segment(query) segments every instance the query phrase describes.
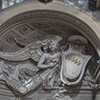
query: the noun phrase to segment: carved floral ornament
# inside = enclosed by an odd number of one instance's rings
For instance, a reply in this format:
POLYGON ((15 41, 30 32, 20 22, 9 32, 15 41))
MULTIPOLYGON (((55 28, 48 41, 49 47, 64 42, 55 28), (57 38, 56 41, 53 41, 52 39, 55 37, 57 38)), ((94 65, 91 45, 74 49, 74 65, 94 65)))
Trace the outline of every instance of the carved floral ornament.
MULTIPOLYGON (((32 43, 20 50, 16 52, 10 53, 6 53, 0 52, 0 58, 2 58, 2 60, 0 62, 0 80, 4 81, 7 83, 8 87, 10 87, 15 94, 21 96, 26 95, 31 92, 34 94, 35 93, 31 91, 38 91, 39 87, 41 86, 43 91, 50 91, 51 95, 46 98, 52 100, 57 97, 63 98, 66 94, 71 92, 66 88, 70 88, 68 87, 79 84, 84 76, 86 72, 85 71, 88 65, 87 63, 90 62, 92 55, 90 55, 88 51, 87 53, 85 49, 85 46, 88 45, 88 40, 82 36, 77 35, 71 36, 68 39, 68 41, 65 46, 59 46, 59 43, 64 39, 60 36, 54 35, 47 35, 49 36, 45 36, 40 42, 40 40, 32 43), (17 65, 10 65, 5 63, 6 61, 13 62, 17 62, 17 65), (31 60, 33 61, 31 65, 31 63, 27 63, 21 64, 20 61, 24 62, 27 60, 31 60), (53 97, 52 95, 53 92, 53 97)), ((16 38, 15 41, 18 44, 22 45, 16 38)), ((87 81, 90 85, 93 83, 87 81)))

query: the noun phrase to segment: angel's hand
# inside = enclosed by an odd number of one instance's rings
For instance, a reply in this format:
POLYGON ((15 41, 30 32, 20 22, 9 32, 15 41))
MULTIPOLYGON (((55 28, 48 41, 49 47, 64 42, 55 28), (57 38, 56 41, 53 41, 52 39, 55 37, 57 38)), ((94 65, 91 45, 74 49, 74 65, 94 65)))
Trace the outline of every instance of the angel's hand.
POLYGON ((56 62, 53 62, 49 63, 48 67, 54 67, 58 64, 56 62))

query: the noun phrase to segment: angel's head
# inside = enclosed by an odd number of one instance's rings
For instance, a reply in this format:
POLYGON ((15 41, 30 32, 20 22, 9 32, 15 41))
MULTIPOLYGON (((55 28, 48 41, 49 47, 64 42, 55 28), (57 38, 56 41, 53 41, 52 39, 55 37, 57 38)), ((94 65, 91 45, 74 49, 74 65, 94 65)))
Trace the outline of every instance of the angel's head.
POLYGON ((43 40, 43 46, 44 50, 45 48, 53 51, 54 49, 55 51, 58 47, 58 43, 62 40, 62 37, 55 35, 49 35, 45 37, 47 39, 43 40))

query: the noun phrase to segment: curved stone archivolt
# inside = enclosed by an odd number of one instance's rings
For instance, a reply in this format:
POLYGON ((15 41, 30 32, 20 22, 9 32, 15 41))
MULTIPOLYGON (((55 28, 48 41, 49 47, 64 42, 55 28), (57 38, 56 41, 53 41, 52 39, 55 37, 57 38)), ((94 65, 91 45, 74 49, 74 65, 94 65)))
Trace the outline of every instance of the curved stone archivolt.
MULTIPOLYGON (((45 4, 35 1, 30 1, 32 2, 27 2, 13 6, 5 10, 0 13, 0 25, 1 23, 0 30, 0 46, 1 44, 0 50, 4 52, 13 52, 17 51, 31 43, 40 40, 42 40, 43 37, 49 35, 57 35, 63 37, 63 41, 61 41, 59 45, 61 46, 66 44, 68 42, 68 38, 75 35, 84 37, 88 43, 88 45, 87 45, 89 48, 87 52, 91 55, 93 54, 93 59, 90 61, 95 61, 89 65, 95 64, 96 66, 92 66, 95 71, 94 72, 95 78, 97 78, 97 81, 100 76, 100 74, 98 71, 99 68, 96 61, 99 61, 100 55, 100 35, 99 30, 100 32, 100 27, 98 23, 89 16, 80 11, 80 10, 72 8, 73 7, 66 7, 66 6, 59 3, 55 3, 51 2, 52 3, 45 4), (16 42, 16 40, 17 38, 18 42, 16 42), (97 66, 97 70, 95 67, 97 66)), ((90 68, 91 66, 88 65, 90 68)))
MULTIPOLYGON (((16 20, 16 18, 18 22, 18 19, 20 22, 20 19, 19 17, 19 19, 15 17, 13 16, 17 16, 19 15, 20 18, 20 15, 21 14, 21 15, 23 18, 21 18, 21 21, 25 16, 25 13, 24 16, 22 13, 33 11, 34 13, 34 10, 49 10, 53 11, 51 10, 64 13, 66 14, 64 15, 65 14, 61 15, 61 14, 57 17, 60 17, 63 19, 67 18, 65 19, 70 23, 74 23, 74 27, 73 25, 74 28, 82 33, 83 33, 83 34, 93 45, 97 51, 99 55, 100 46, 99 41, 100 43, 99 27, 98 23, 97 23, 89 16, 78 10, 71 7, 67 7, 59 3, 60 4, 55 3, 51 3, 45 4, 47 5, 34 1, 35 2, 31 1, 33 2, 28 2, 16 5, 9 8, 1 12, 0 22, 1 26, 5 26, 3 25, 6 21, 9 22, 9 19, 13 19, 16 20), (69 17, 71 17, 70 19, 66 16, 69 15, 67 16, 72 15, 69 17), (76 27, 77 26, 79 27, 76 27)), ((27 19, 27 15, 28 17, 31 16, 32 18, 32 15, 29 15, 27 13, 26 17, 27 19)), ((55 18, 56 17, 58 16, 56 15, 58 13, 54 12, 56 13, 55 16, 56 14, 55 18)), ((10 23, 11 25, 11 22, 10 23)))

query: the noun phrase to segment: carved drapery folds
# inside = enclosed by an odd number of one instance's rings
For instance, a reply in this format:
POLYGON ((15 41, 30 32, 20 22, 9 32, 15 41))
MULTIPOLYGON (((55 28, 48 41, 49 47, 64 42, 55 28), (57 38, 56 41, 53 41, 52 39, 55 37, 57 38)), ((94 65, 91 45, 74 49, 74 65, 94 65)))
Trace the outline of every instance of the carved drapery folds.
MULTIPOLYGON (((33 91, 33 93, 39 90, 40 86, 44 91, 51 91, 51 93, 55 91, 57 92, 53 94, 53 98, 51 94, 51 96, 47 97, 49 99, 53 99, 57 97, 61 97, 66 96, 66 93, 70 93, 70 91, 66 89, 70 86, 76 85, 80 83, 84 77, 86 70, 89 65, 91 65, 91 60, 93 56, 91 52, 87 51, 87 47, 88 43, 87 39, 82 36, 77 35, 69 37, 65 45, 63 46, 59 46, 59 43, 64 39, 60 36, 54 35, 47 35, 49 36, 44 36, 40 42, 40 40, 33 42, 20 50, 12 53, 8 53, 0 52, 0 56, 1 60, 0 64, 1 68, 0 77, 1 80, 6 82, 7 86, 11 88, 15 95, 19 95, 23 97, 23 95, 27 95, 29 93, 33 91), (6 64, 6 61, 10 62, 10 64, 6 64), (12 65, 13 61, 15 64, 12 65), (32 60, 32 62, 28 62, 31 60, 32 60)), ((98 88, 99 86, 95 83, 92 84, 92 78, 87 75, 85 80, 90 86, 98 88), (91 82, 90 80, 91 78, 91 82)), ((16 39, 15 42, 18 46, 21 45, 23 45, 19 43, 21 42, 16 39)))

